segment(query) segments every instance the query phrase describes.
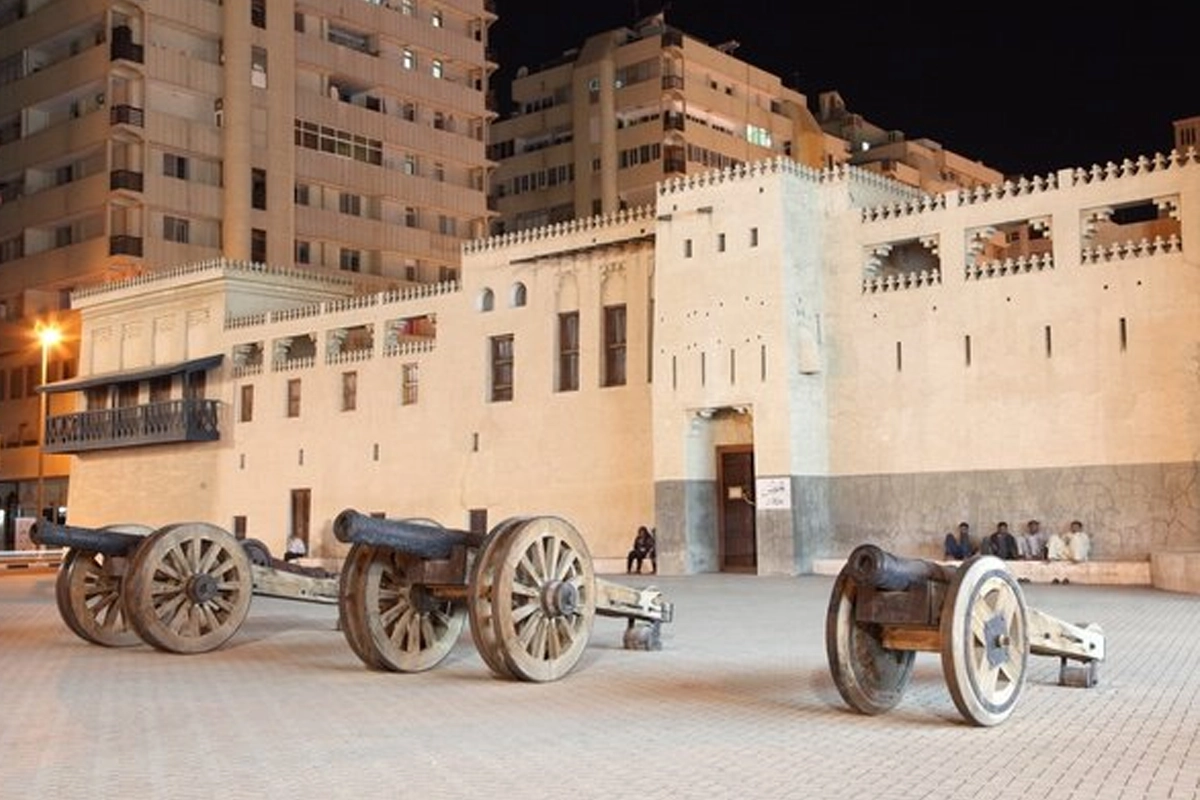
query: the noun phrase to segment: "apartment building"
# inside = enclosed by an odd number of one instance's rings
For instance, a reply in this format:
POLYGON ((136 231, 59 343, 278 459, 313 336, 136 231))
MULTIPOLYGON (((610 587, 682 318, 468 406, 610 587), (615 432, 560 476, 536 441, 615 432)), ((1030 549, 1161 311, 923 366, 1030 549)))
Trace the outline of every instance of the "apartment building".
POLYGON ((492 233, 520 230, 652 203, 656 181, 782 156, 814 168, 851 163, 930 192, 997 183, 1004 178, 998 171, 946 150, 928 139, 908 140, 902 132, 880 128, 848 110, 838 92, 822 92, 814 114, 805 95, 781 82, 780 78, 738 58, 736 40, 713 46, 668 25, 665 14, 657 14, 628 27, 597 34, 548 65, 519 69, 512 86, 512 112, 493 124, 489 153, 497 164, 490 189, 497 214, 492 233))
MULTIPOLYGON (((35 368, 40 353, 24 348, 35 323, 65 310, 71 288, 180 263, 219 257, 297 266, 317 273, 346 274, 366 286, 398 286, 456 279, 462 242, 487 232, 487 102, 489 25, 495 20, 491 0, 83 0, 0 0, 0 321, 14 325, 5 371, 35 368)), ((36 437, 20 428, 36 419, 36 398, 25 379, 8 382, 0 399, 0 436, 6 449, 29 448, 36 437)), ((0 465, 0 481, 24 485, 33 476, 0 465)))
POLYGON ((653 203, 655 183, 671 176, 717 169, 782 154, 818 167, 828 147, 802 93, 784 86, 778 77, 735 57, 736 41, 713 46, 668 25, 662 13, 628 27, 596 34, 549 65, 519 69, 511 88, 513 114, 493 124, 489 153, 497 165, 490 190, 497 215, 492 232, 521 230, 653 203))

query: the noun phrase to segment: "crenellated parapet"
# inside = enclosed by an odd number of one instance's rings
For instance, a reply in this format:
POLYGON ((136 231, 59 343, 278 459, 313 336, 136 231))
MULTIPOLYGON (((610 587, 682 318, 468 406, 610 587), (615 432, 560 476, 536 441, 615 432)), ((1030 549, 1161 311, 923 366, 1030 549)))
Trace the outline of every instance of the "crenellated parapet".
POLYGON ((1103 165, 1093 165, 1090 169, 1078 168, 1070 172, 1071 186, 1091 184, 1136 177, 1186 166, 1190 164, 1200 164, 1200 155, 1194 147, 1190 147, 1182 153, 1173 149, 1167 156, 1157 152, 1151 159, 1144 156, 1134 159, 1124 159, 1120 164, 1111 161, 1103 165))
POLYGON ((226 330, 248 328, 271 323, 286 322, 336 313, 391 305, 456 293, 461 289, 457 281, 444 281, 439 283, 418 285, 369 294, 357 295, 337 300, 320 302, 294 308, 276 310, 226 318, 224 326, 226 330))
POLYGON ((274 266, 256 262, 223 258, 194 262, 162 269, 147 271, 132 277, 81 287, 72 294, 73 299, 81 299, 113 291, 142 287, 183 278, 197 278, 211 276, 257 275, 279 277, 327 286, 332 285, 346 287, 355 285, 353 279, 299 268, 274 266))
POLYGON ((464 242, 462 246, 462 255, 468 255, 489 252, 520 245, 546 241, 578 233, 595 233, 619 226, 642 221, 649 222, 653 221, 655 212, 651 206, 641 206, 636 208, 619 210, 614 212, 571 220, 464 242))

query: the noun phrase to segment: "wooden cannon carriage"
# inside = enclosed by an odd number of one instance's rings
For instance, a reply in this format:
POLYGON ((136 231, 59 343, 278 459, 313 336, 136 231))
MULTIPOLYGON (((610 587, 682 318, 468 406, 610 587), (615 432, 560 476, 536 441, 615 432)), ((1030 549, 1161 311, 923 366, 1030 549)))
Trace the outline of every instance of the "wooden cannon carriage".
POLYGON ((351 649, 371 668, 410 672, 432 668, 449 654, 469 616, 473 638, 486 664, 498 675, 530 681, 552 681, 568 673, 586 648, 595 614, 627 618, 626 647, 657 648, 660 624, 671 620, 673 608, 656 589, 638 589, 597 580, 584 540, 568 522, 556 517, 513 518, 500 523, 487 535, 447 529, 430 520, 389 520, 372 518, 347 509, 335 519, 335 536, 351 545, 340 578, 288 568, 255 540, 240 541, 224 530, 205 523, 181 523, 156 530, 133 524, 94 529, 39 522, 31 535, 38 544, 70 548, 57 578, 56 595, 60 615, 72 631, 89 642, 118 648, 144 642, 169 652, 189 654, 215 650, 233 636, 247 617, 252 593, 339 603, 340 625, 351 649))
POLYGON ((271 557, 267 547, 256 540, 239 540, 220 528, 204 523, 179 523, 156 529, 134 523, 93 529, 42 522, 36 524, 30 536, 39 544, 69 548, 56 578, 56 600, 60 615, 69 628, 87 642, 113 647, 133 646, 143 641, 165 651, 186 654, 206 652, 220 647, 239 629, 248 612, 252 593, 331 603, 337 600, 338 577, 323 570, 298 567, 271 557))
POLYGON ((486 535, 446 528, 424 519, 392 520, 373 518, 347 508, 333 522, 335 537, 352 546, 343 566, 339 602, 343 632, 352 649, 368 667, 411 673, 432 668, 447 656, 469 618, 472 638, 486 665, 498 676, 536 682, 554 681, 572 670, 587 646, 595 615, 626 618, 625 647, 657 649, 661 623, 672 620, 673 608, 656 588, 637 589, 597 579, 584 539, 566 520, 550 516, 516 517, 502 521, 486 535))
POLYGON ((910 679, 916 651, 940 652, 944 676, 956 707, 968 721, 980 726, 995 726, 1009 717, 1024 686, 1028 654, 1060 657, 1059 684, 1067 684, 1080 675, 1079 683, 1091 688, 1097 681, 1098 663, 1105 658, 1105 638, 1098 624, 1069 624, 1026 605, 1022 590, 1001 559, 991 556, 974 556, 957 567, 929 561, 896 557, 871 544, 855 548, 834 583, 826 619, 826 651, 833 678, 843 699, 855 710, 868 714, 884 713, 898 704, 910 679))

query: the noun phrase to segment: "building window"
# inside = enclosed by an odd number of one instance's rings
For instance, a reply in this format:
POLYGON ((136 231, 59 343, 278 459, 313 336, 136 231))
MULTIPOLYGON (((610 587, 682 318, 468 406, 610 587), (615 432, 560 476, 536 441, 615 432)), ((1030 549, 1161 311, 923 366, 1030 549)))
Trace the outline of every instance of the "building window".
POLYGON ((513 334, 490 337, 491 362, 491 399, 494 402, 513 400, 514 353, 513 348, 514 340, 513 334))
POLYGON ((717 239, 717 248, 718 252, 724 252, 726 248, 726 239, 724 233, 719 233, 717 239))
POLYGON ((691 258, 693 254, 693 246, 692 239, 689 238, 684 240, 684 258, 691 258))
POLYGON ((445 168, 443 163, 435 163, 433 169, 433 177, 436 182, 445 182, 445 168))
POLYGON ((622 305, 604 306, 604 367, 603 386, 617 386, 626 384, 626 306, 622 305))
POLYGON ((411 102, 404 102, 401 106, 401 117, 405 120, 411 122, 415 122, 417 117, 417 109, 415 104, 411 102))
POLYGON ((405 175, 415 176, 418 172, 418 167, 417 156, 410 154, 404 156, 403 167, 403 171, 405 175))
POLYGON ((253 167, 251 178, 251 191, 252 207, 256 209, 263 210, 267 210, 267 183, 266 170, 253 167))
POLYGON ((759 239, 759 232, 757 227, 752 227, 750 230, 750 247, 757 247, 759 239))
POLYGON ((342 192, 339 197, 339 211, 344 214, 358 216, 362 216, 362 199, 361 195, 342 192))
POLYGON ((494 308, 494 294, 491 288, 485 288, 481 292, 479 296, 479 310, 483 312, 491 312, 494 308))
POLYGON ((346 248, 340 248, 339 266, 341 270, 355 272, 361 272, 361 251, 356 249, 346 248))
POLYGON ((438 111, 434 112, 433 121, 433 126, 435 129, 444 130, 446 126, 445 123, 445 117, 443 112, 438 111))
POLYGON ((407 16, 415 16, 416 12, 416 5, 415 0, 400 0, 399 6, 401 13, 407 16))
POLYGON ((301 380, 297 378, 295 379, 289 379, 287 385, 287 416, 290 418, 297 418, 300 416, 301 400, 301 380))
POLYGON ((431 67, 431 75, 438 80, 444 77, 444 65, 442 60, 438 59, 433 59, 431 67))
POLYGON ((558 391, 577 391, 579 387, 579 315, 577 311, 560 313, 558 317, 558 391))
POLYGON ((294 31, 298 33, 304 33, 306 29, 305 16, 303 12, 296 11, 298 12, 294 12, 294 31))
POLYGON ((267 232, 263 229, 251 228, 250 255, 250 261, 257 263, 266 263, 267 259, 267 232))
POLYGON ((247 535, 247 517, 244 515, 235 515, 233 518, 233 532, 236 539, 241 540, 245 539, 247 535))
POLYGON ((294 189, 294 201, 296 205, 303 206, 310 206, 310 186, 305 183, 296 183, 294 189))
POLYGON ((255 46, 251 48, 251 85, 256 88, 267 89, 267 52, 265 48, 255 46))
POLYGON ((251 22, 254 27, 266 29, 266 0, 251 0, 250 7, 251 22))
POLYGON ((443 27, 443 15, 441 9, 435 9, 431 15, 431 23, 433 27, 438 28, 443 27))
POLYGON ((447 215, 439 215, 439 224, 438 229, 441 234, 449 236, 453 236, 457 235, 457 220, 447 215))
POLYGON ((311 264, 311 246, 310 242, 303 240, 295 240, 294 245, 294 260, 299 264, 311 264))
POLYGON ((240 397, 239 422, 251 422, 253 418, 254 394, 254 386, 250 384, 240 386, 240 397))
POLYGON ((414 51, 408 48, 403 48, 401 56, 401 64, 404 69, 408 70, 412 70, 416 68, 417 60, 414 51))
POLYGON ((405 208, 405 223, 407 227, 414 228, 419 227, 419 216, 418 209, 415 207, 409 206, 405 208))
POLYGON ((180 179, 187 180, 189 175, 189 167, 188 158, 170 153, 163 153, 163 175, 180 179))
POLYGON ((149 385, 149 399, 150 403, 159 403, 168 402, 171 398, 171 394, 172 380, 170 376, 161 376, 151 379, 149 385))
POLYGON ((342 411, 351 411, 356 409, 357 397, 357 373, 356 371, 342 373, 342 411))
POLYGON ((187 244, 190 238, 189 221, 186 219, 168 215, 164 215, 163 220, 163 238, 168 241, 179 243, 187 244))
POLYGON ((402 375, 401 402, 402 405, 411 405, 416 404, 418 399, 419 377, 419 366, 417 362, 411 362, 403 365, 401 371, 402 375))

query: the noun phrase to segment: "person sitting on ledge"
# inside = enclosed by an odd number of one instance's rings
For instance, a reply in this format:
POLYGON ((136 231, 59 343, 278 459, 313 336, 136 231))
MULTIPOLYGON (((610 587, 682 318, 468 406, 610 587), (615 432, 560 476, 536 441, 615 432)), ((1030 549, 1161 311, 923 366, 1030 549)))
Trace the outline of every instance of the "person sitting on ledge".
POLYGON ((1074 562, 1086 562, 1090 555, 1090 537, 1083 529, 1082 521, 1076 520, 1071 522, 1069 531, 1065 536, 1069 559, 1074 562))
POLYGON ((1007 522, 1002 521, 997 524, 997 529, 989 538, 991 554, 1005 560, 1015 560, 1019 558, 1019 552, 1016 540, 1009 531, 1007 522))
POLYGON ((1040 521, 1033 519, 1028 522, 1026 532, 1017 538, 1018 547, 1020 558, 1027 560, 1044 560, 1046 548, 1045 534, 1040 530, 1040 521))
POLYGON ((944 557, 948 560, 962 560, 971 556, 974 552, 974 547, 970 539, 968 523, 964 521, 959 524, 957 538, 952 532, 946 534, 944 542, 944 557))
POLYGON ((637 567, 637 573, 641 574, 644 560, 649 557, 652 567, 652 574, 656 572, 656 552, 654 536, 646 526, 639 526, 633 545, 627 556, 627 574, 632 573, 635 562, 637 567))

